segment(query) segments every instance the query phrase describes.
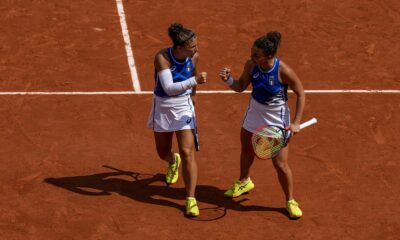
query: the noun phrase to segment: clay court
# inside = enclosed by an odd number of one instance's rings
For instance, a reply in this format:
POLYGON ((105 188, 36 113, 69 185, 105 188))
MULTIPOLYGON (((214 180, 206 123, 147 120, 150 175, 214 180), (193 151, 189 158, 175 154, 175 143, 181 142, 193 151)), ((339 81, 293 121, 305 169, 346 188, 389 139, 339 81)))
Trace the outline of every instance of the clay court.
MULTIPOLYGON (((0 4, 0 182, 0 239, 239 239, 397 239, 400 234, 400 190, 399 144, 400 140, 400 57, 400 2, 393 0, 376 1, 258 0, 241 1, 133 0, 84 0, 78 1, 56 0, 2 0, 0 4), (294 176, 296 198, 300 203, 305 216, 298 220, 290 220, 285 211, 285 199, 270 161, 256 161, 251 174, 256 187, 250 194, 231 200, 223 197, 223 193, 239 173, 239 134, 243 115, 251 94, 218 92, 229 90, 218 77, 219 68, 226 65, 231 66, 234 76, 239 76, 255 39, 271 30, 281 31, 283 37, 278 56, 295 69, 307 91, 307 100, 303 119, 318 118, 318 124, 306 129, 292 139, 290 161, 294 176), (208 72, 208 82, 198 87, 196 108, 202 150, 195 155, 200 168, 196 195, 202 215, 194 219, 184 218, 185 189, 181 178, 177 184, 167 187, 163 180, 166 164, 157 157, 152 131, 145 127, 152 100, 154 54, 160 49, 171 45, 166 30, 172 22, 180 22, 197 32, 200 57, 199 70, 208 72), (127 38, 134 55, 129 56, 127 38)), ((293 108, 294 95, 290 94, 290 103, 293 108)))

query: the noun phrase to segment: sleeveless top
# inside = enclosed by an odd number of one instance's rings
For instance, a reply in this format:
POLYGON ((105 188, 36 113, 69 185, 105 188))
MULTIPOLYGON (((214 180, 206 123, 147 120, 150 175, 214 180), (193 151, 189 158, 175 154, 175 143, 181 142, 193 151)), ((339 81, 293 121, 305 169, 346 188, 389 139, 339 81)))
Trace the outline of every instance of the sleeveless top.
POLYGON ((279 80, 279 72, 280 60, 276 57, 272 68, 267 71, 261 69, 260 65, 255 65, 252 71, 250 76, 253 89, 251 94, 253 99, 254 99, 261 104, 267 105, 276 106, 287 104, 288 99, 287 94, 288 84, 282 84, 279 80))
MULTIPOLYGON (((194 73, 195 68, 191 58, 185 58, 187 59, 183 62, 178 62, 174 57, 172 53, 172 48, 168 48, 167 51, 170 61, 170 70, 172 74, 173 79, 173 83, 185 81, 192 77, 194 73)), ((174 96, 168 96, 163 89, 159 79, 158 76, 157 72, 155 70, 155 76, 154 74, 156 84, 155 86, 154 93, 156 96, 163 97, 167 97, 184 96, 190 94, 191 94, 192 90, 190 89, 184 91, 174 96)))

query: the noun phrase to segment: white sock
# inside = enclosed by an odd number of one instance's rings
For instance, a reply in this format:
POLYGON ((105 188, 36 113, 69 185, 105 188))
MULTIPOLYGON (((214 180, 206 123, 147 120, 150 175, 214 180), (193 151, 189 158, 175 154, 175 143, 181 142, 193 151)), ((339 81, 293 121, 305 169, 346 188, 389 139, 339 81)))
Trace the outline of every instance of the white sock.
POLYGON ((240 182, 245 183, 248 182, 250 179, 250 177, 249 177, 244 180, 240 182))

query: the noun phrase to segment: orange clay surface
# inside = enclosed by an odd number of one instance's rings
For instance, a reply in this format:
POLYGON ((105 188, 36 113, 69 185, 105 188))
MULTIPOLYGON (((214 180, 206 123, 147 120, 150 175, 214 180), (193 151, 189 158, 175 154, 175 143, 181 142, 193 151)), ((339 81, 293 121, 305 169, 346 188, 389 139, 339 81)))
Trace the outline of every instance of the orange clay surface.
MULTIPOLYGON (((400 234, 399 184, 400 94, 309 93, 303 120, 316 117, 320 122, 296 135, 291 142, 290 163, 294 174, 295 194, 305 215, 297 221, 290 220, 285 212, 285 201, 271 161, 255 161, 251 175, 256 187, 250 194, 231 200, 223 197, 223 192, 239 176, 239 135, 243 114, 249 100, 250 94, 203 94, 196 96, 201 150, 196 156, 199 167, 197 198, 201 213, 200 218, 188 219, 183 216, 185 192, 182 179, 168 188, 163 181, 166 165, 156 154, 152 131, 145 127, 152 100, 152 95, 0 95, 0 239, 254 239, 397 239, 400 234)), ((254 39, 271 30, 277 30, 284 34, 279 56, 293 68, 300 77, 306 89, 399 89, 400 3, 394 0, 380 1, 260 1, 210 1, 127 0, 123 2, 142 90, 151 91, 154 85, 152 62, 155 52, 170 45, 166 31, 171 22, 178 21, 198 32, 200 58, 199 71, 209 72, 209 82, 197 90, 228 89, 218 78, 218 69, 226 64, 231 67, 235 77, 239 76, 254 39)), ((132 85, 115 1, 17 0, 2 0, 0 4, 0 91, 132 91, 132 85)), ((290 94, 290 107, 294 108, 295 96, 290 94)))

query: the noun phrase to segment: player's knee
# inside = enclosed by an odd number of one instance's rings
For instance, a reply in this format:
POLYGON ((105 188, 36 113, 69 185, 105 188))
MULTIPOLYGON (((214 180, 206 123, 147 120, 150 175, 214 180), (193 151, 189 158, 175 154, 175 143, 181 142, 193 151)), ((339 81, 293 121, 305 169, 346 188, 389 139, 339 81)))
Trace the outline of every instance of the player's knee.
POLYGON ((158 156, 162 159, 164 160, 168 160, 168 158, 170 155, 171 151, 169 150, 161 150, 157 149, 158 156))
POLYGON ((290 171, 290 168, 287 162, 283 161, 275 160, 273 162, 276 169, 285 173, 290 171))
POLYGON ((194 149, 185 147, 180 149, 180 154, 182 158, 190 160, 192 159, 193 151, 193 150, 194 149))

